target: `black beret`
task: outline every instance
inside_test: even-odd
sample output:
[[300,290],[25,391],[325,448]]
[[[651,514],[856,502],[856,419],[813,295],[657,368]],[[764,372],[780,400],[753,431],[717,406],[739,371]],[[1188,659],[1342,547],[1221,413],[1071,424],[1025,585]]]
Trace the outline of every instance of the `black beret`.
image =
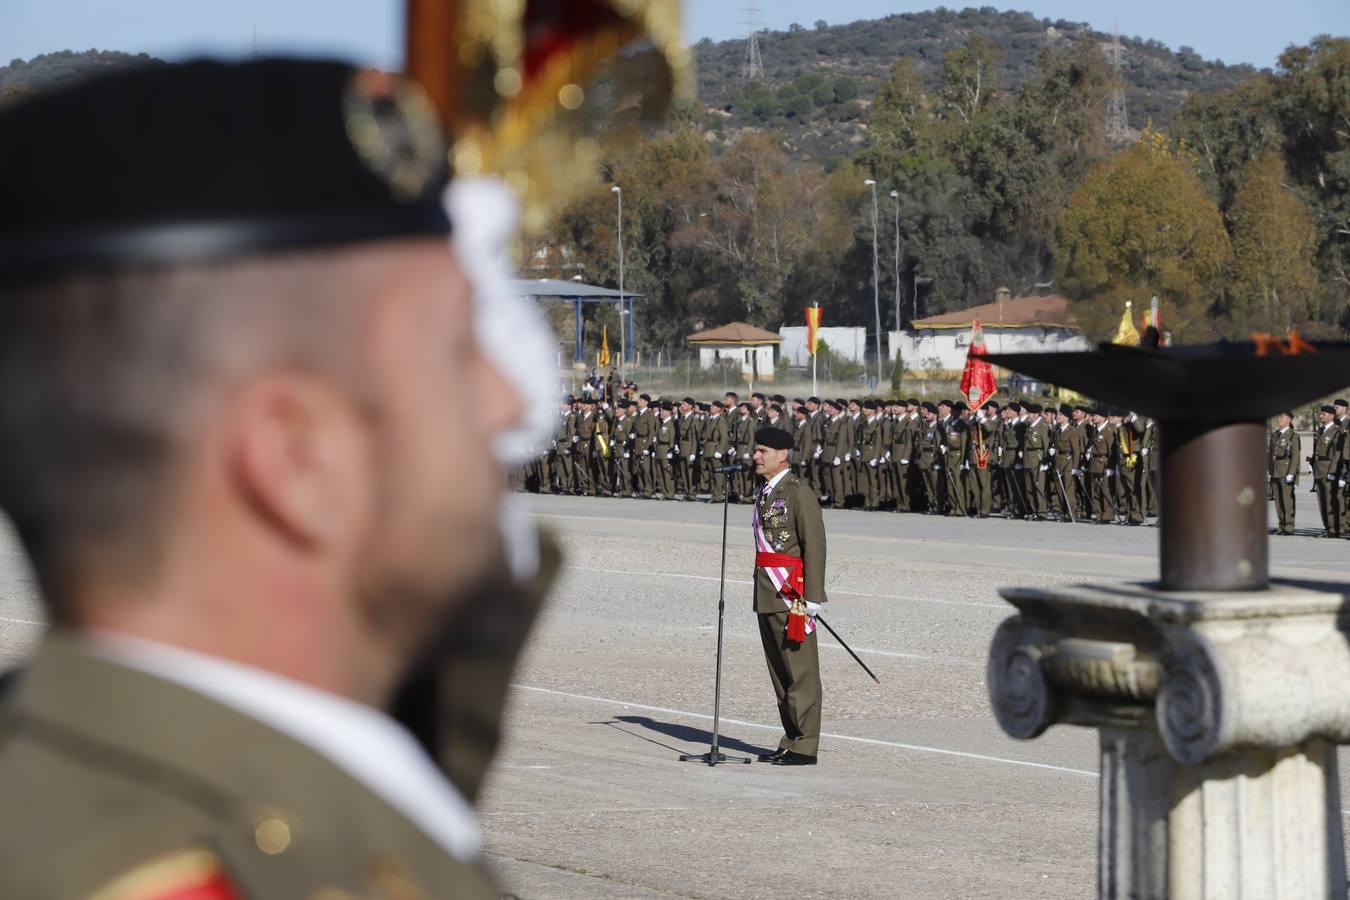
[[1292,419],[1293,417],[1293,411],[1287,410],[1281,410],[1277,415],[1288,417]]
[[1323,405],[1320,412],[1335,415],[1335,407],[1332,405]]
[[1023,408],[1028,412],[1033,413],[1040,413],[1042,410],[1041,406],[1035,403],[1029,402],[1024,404]]
[[952,404],[952,409],[958,412],[962,411],[966,411],[968,408],[965,402],[959,400]]
[[862,401],[861,406],[864,409],[878,409],[878,403],[874,400],[869,399]]
[[696,405],[700,411],[706,412],[710,411],[710,404],[705,402],[701,402]]
[[1000,408],[1000,404],[996,401],[992,400],[987,400],[983,405],[982,409],[992,409],[997,412]]
[[836,407],[840,409],[846,409],[850,401],[846,399],[842,398],[838,398],[835,402]]
[[1020,413],[1023,411],[1023,407],[1020,403],[1014,402],[1010,402],[1007,407],[1015,412]]
[[755,436],[755,444],[765,446],[777,450],[791,450],[793,446],[793,439],[791,434],[785,430],[773,427],[764,427],[757,430]]
[[1066,416],[1070,416],[1073,411],[1073,407],[1066,403],[1060,405],[1058,412]]
[[931,402],[927,401],[921,403],[922,409],[932,413],[937,413],[937,406]]
[[953,404],[951,400],[947,399],[940,399],[937,404],[939,406],[946,406],[950,408]]
[[1350,407],[1350,402],[1343,398],[1336,398],[1333,402],[1334,406]]
[[778,404],[783,404],[787,402],[786,396],[779,394],[775,394],[769,399]]
[[639,399],[646,401],[649,403],[651,402],[651,398],[649,394],[645,393],[639,394]]
[[661,410],[666,411],[673,411],[675,405],[670,401],[661,401],[659,405]]
[[337,62],[273,59],[234,63],[198,61],[175,65],[135,67],[40,94],[0,112],[0,209],[0,280],[60,273],[82,268],[192,263],[293,248],[329,246],[394,237],[442,236],[451,230],[441,197],[449,177],[446,144],[432,109],[418,87],[398,77]]
[[817,405],[821,405],[821,399],[816,396],[812,396],[805,402],[813,403]]
[[764,393],[758,392],[754,392],[751,394],[751,398],[758,398],[762,400],[767,399]]
[[698,405],[695,400],[689,397],[685,397],[679,402],[689,405],[694,406]]

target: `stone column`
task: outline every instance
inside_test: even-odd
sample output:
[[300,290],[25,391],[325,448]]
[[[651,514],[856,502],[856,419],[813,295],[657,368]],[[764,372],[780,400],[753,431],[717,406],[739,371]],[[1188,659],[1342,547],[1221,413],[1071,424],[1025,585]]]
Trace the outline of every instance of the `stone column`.
[[1098,894],[1104,898],[1292,898],[1346,896],[1347,885],[1335,744],[1350,742],[1350,643],[1340,621],[1350,596],[1347,586],[1277,582],[1270,590],[1238,592],[1163,592],[1144,584],[1003,591],[1020,613],[1002,623],[991,646],[987,677],[993,709],[1002,727],[1012,736],[1032,739],[1054,723],[1097,727],[1101,743]]

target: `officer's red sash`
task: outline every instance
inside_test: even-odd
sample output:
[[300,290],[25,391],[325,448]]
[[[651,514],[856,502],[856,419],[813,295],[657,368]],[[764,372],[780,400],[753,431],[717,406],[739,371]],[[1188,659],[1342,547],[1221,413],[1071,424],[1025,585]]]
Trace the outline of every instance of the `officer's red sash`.
[[772,579],[780,594],[788,603],[804,596],[804,561],[800,558],[778,553],[758,551],[755,556],[755,567],[781,570],[773,574],[780,574],[782,579]]

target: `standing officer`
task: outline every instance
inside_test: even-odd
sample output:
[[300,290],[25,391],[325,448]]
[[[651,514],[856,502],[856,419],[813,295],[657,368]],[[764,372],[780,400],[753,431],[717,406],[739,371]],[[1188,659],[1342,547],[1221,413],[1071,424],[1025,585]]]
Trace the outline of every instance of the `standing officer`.
[[652,404],[650,394],[642,393],[636,401],[638,411],[634,429],[634,465],[636,486],[638,493],[645,497],[651,497],[655,490],[655,465],[656,461],[655,440],[658,427],[658,418],[657,411]]
[[654,494],[664,500],[673,500],[675,496],[673,472],[675,457],[679,452],[678,441],[678,427],[673,415],[674,407],[670,401],[661,401],[659,419],[653,447],[654,457]]
[[1321,518],[1324,529],[1321,537],[1337,537],[1341,529],[1339,500],[1337,487],[1341,432],[1335,421],[1335,408],[1331,405],[1323,405],[1319,414],[1319,426],[1315,429],[1313,451],[1308,461],[1311,465]]
[[916,437],[917,466],[924,490],[924,509],[927,514],[934,515],[941,513],[941,498],[945,492],[941,490],[940,486],[944,477],[940,451],[940,428],[938,424],[937,408],[931,401],[924,401],[921,406],[923,414],[923,423]]
[[829,501],[833,507],[842,509],[845,505],[847,493],[847,467],[853,451],[853,425],[846,413],[846,405],[840,400],[827,400],[824,407],[829,418],[825,425],[823,448],[823,460],[828,469]]
[[1271,432],[1269,444],[1268,473],[1272,486],[1278,520],[1277,534],[1290,535],[1295,534],[1295,515],[1296,511],[1295,490],[1298,481],[1301,446],[1300,438],[1292,426],[1292,411],[1283,411],[1278,414],[1276,428]]
[[988,400],[970,424],[967,446],[967,475],[974,512],[979,518],[989,518],[992,512],[993,504],[991,477],[996,465],[995,453],[999,420],[999,407],[996,401]]
[[1023,468],[1025,492],[1032,520],[1043,519],[1046,513],[1045,477],[1049,467],[1045,460],[1050,443],[1048,426],[1044,419],[1041,404],[1029,403],[1023,407],[1030,414],[1022,436],[1022,442],[1019,455]]
[[389,710],[400,684],[446,629],[476,651],[475,622],[499,603],[479,589],[501,566],[497,513],[505,477],[491,445],[520,419],[521,404],[475,338],[472,286],[448,236],[446,147],[423,97],[400,79],[331,62],[264,60],[232,65],[201,62],[126,70],[32,97],[0,112],[0,192],[13,214],[0,224],[0,504],[18,529],[53,624],[0,708],[0,897],[141,897],[500,896],[485,874],[473,808]]
[[721,501],[727,488],[727,474],[711,471],[733,461],[729,457],[731,450],[730,430],[727,417],[723,413],[723,404],[714,400],[710,405],[710,414],[704,425],[703,433],[702,458],[705,471],[710,477],[710,500],[714,502]]
[[825,592],[826,542],[822,513],[813,490],[788,470],[791,436],[781,429],[763,428],[755,436],[754,471],[765,481],[756,498],[752,523],[755,544],[754,607],[784,733],[775,752],[759,756],[761,761],[784,766],[816,765],[820,735],[822,693],[814,617],[827,599]]

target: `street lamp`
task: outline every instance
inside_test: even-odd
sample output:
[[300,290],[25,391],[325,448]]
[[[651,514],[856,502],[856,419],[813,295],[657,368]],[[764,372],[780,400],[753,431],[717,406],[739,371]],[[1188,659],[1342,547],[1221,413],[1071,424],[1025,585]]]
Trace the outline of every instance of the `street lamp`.
[[879,302],[879,260],[877,239],[878,223],[876,183],[875,179],[867,179],[864,183],[871,188],[872,204],[873,279],[874,283],[874,308],[876,328],[875,344],[876,354],[877,378],[876,384],[879,390],[881,382],[881,369],[882,359],[881,354]]
[[900,305],[901,299],[901,291],[899,277],[900,245],[899,212],[899,194],[897,190],[891,190],[890,197],[894,200],[895,212],[895,255],[894,259],[895,291],[895,321],[897,333],[901,327]]
[[617,233],[619,272],[619,318],[621,345],[621,350],[619,370],[622,379],[626,360],[626,331],[624,313],[625,302],[624,291],[624,251],[622,239],[622,188],[616,184],[610,191],[616,195],[618,228]]

